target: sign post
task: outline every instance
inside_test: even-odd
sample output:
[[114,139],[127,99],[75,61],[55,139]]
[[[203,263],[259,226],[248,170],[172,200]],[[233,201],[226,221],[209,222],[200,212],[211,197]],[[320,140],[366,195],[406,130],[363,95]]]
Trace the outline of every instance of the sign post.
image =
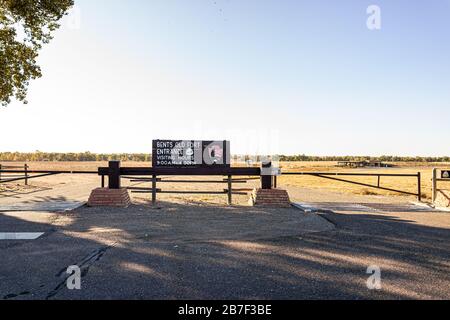
[[[120,161],[109,161],[109,166],[106,168],[102,168],[106,170],[101,173],[99,167],[99,172],[102,176],[102,188],[93,189],[89,197],[87,205],[93,207],[101,206],[122,207],[127,207],[131,204],[131,200],[127,188],[121,188],[121,170]],[[108,188],[104,188],[104,176],[108,174]]]
[[120,174],[120,161],[109,161],[109,174],[108,185],[109,189],[120,189],[121,187]]
[[432,182],[432,202],[435,203],[437,194],[437,169],[435,168],[433,169]]
[[433,169],[432,180],[432,202],[435,204],[439,202],[441,202],[438,198],[438,193],[443,193],[445,189],[443,189],[439,188],[438,183],[441,182],[450,182],[450,169],[439,169],[435,168]]
[[[229,203],[231,206],[233,194],[246,194],[247,188],[233,189],[233,183],[244,183],[254,178],[244,178],[233,180],[234,176],[250,177],[259,176],[262,187],[253,189],[251,201],[254,205],[274,207],[290,207],[289,195],[286,190],[276,188],[276,176],[281,174],[279,169],[272,166],[272,157],[262,159],[263,167],[231,167],[230,142],[226,141],[171,140],[153,140],[152,167],[121,167],[120,161],[110,161],[108,167],[100,167],[98,173],[102,178],[102,188],[97,188],[92,192],[88,202],[88,206],[117,206],[128,207],[131,202],[128,191],[140,193],[151,193],[152,202],[156,203],[158,193],[173,194],[227,194]],[[210,190],[201,191],[197,190],[193,191],[179,190],[164,190],[156,188],[159,182],[188,183],[219,183],[227,184],[229,188],[218,191]],[[222,180],[167,180],[157,176],[223,176]],[[121,189],[121,176],[134,182],[151,182],[151,188],[130,186]],[[109,176],[108,188],[104,188],[104,176]],[[129,176],[149,176],[152,178],[138,178],[134,179]]]
[[272,189],[273,178],[272,175],[272,162],[264,162],[262,163],[261,176],[261,183],[262,189]]

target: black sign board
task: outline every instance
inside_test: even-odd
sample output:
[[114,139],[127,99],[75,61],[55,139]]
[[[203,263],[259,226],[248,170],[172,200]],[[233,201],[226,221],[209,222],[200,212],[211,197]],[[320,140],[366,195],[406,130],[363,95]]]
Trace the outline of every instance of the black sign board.
[[442,170],[441,173],[441,178],[444,179],[449,179],[450,181],[450,170]]
[[186,140],[153,140],[152,163],[153,167],[202,167],[215,166],[230,167],[230,143],[227,141],[208,141]]

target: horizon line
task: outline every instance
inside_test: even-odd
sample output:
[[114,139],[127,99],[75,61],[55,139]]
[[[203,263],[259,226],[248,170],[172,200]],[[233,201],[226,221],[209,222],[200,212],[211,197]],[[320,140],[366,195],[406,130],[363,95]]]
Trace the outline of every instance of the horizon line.
[[[298,156],[303,157],[332,158],[332,157],[339,158],[347,157],[372,158],[379,158],[383,157],[396,158],[394,157],[403,158],[450,158],[450,155],[402,155],[387,154],[375,155],[350,154],[340,155],[318,155],[302,153],[293,154],[289,154],[277,153],[269,155],[263,154],[250,154],[236,153],[230,155],[233,157],[243,157],[247,156],[251,157],[272,156],[294,157]],[[53,154],[81,154],[104,155],[152,155],[152,152],[100,152],[84,151],[80,152],[74,151],[65,152],[61,151],[43,151],[37,150],[35,151],[0,151],[0,154],[36,154],[40,153]],[[1,161],[8,161],[6,160],[0,160]]]

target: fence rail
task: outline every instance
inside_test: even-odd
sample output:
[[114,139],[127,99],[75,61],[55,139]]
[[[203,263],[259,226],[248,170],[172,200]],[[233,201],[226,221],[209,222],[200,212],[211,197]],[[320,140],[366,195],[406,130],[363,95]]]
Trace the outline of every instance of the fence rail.
[[[412,195],[417,197],[419,201],[422,201],[422,191],[421,174],[420,172],[412,174],[376,173],[354,173],[332,172],[283,172],[282,175],[308,175],[331,180],[347,183],[368,187],[377,189],[399,193],[408,195]],[[381,177],[392,177],[417,178],[417,193],[396,189],[384,187],[381,186]],[[357,177],[378,177],[377,185],[370,184],[339,178],[340,176]]]
[[[241,184],[245,183],[249,180],[260,179],[261,173],[261,168],[237,167],[232,168],[224,167],[212,167],[206,168],[202,167],[186,168],[182,168],[134,167],[120,167],[120,162],[111,161],[109,167],[99,167],[98,173],[102,178],[102,187],[105,187],[105,177],[108,176],[108,186],[112,189],[116,189],[121,187],[120,179],[127,179],[133,182],[151,182],[151,187],[143,187],[133,186],[126,188],[135,193],[152,193],[152,203],[156,203],[157,194],[209,194],[213,195],[226,194],[228,197],[228,203],[232,205],[232,195],[240,195],[247,194],[243,188],[237,189],[233,189],[233,183]],[[194,191],[178,190],[164,190],[157,185],[162,183],[195,183],[204,184],[211,183],[226,184],[227,188],[221,191],[205,190]],[[191,180],[181,179],[169,179],[173,176],[220,176],[225,177],[221,180],[211,180],[195,179]]]
[[[0,165],[0,184],[5,183],[24,180],[27,185],[30,178],[31,179],[60,174],[95,174],[101,176],[101,185],[105,188],[105,177],[108,177],[108,187],[112,189],[120,188],[120,178],[128,179],[134,182],[150,182],[152,187],[148,188],[133,186],[128,188],[133,192],[152,194],[152,203],[156,202],[156,193],[206,194],[228,194],[228,203],[232,204],[232,194],[246,194],[249,189],[242,188],[233,190],[233,184],[243,184],[251,180],[261,180],[261,185],[263,189],[277,188],[277,176],[267,176],[262,173],[262,168],[250,167],[214,167],[186,168],[120,167],[120,161],[111,161],[108,167],[99,167],[98,171],[44,170],[30,170],[28,165],[20,166],[10,166]],[[421,173],[409,174],[381,173],[356,173],[334,172],[307,172],[282,172],[281,176],[299,175],[307,175],[372,188],[416,196],[421,202],[422,196]],[[221,191],[215,191],[207,190],[203,191],[163,190],[157,187],[157,183],[197,183],[201,184],[214,183],[228,185]],[[417,179],[417,193],[381,186],[382,177],[400,177]],[[377,177],[377,184],[372,184],[348,180],[340,177]],[[211,176],[222,177],[222,179],[214,180],[171,178],[175,176]]]
[[[0,164],[0,183],[3,183],[16,181],[23,180],[25,181],[25,185],[28,185],[29,173],[29,166],[26,164],[18,166],[19,165],[6,165]],[[18,169],[23,169],[21,170],[16,170]]]
[[[46,170],[30,170],[28,165],[23,166],[8,166],[0,165],[0,184],[13,182],[20,181],[25,181],[25,185],[28,185],[28,181],[31,179],[39,178],[53,175],[64,174],[98,174],[98,171],[74,171],[64,170],[66,171],[58,170],[54,170],[50,171]],[[16,170],[19,168],[25,168],[22,170]]]

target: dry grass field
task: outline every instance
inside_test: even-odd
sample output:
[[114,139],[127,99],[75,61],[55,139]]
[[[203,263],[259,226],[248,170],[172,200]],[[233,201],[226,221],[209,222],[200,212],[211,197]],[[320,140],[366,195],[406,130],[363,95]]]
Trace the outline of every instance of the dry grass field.
[[[341,168],[336,166],[336,162],[317,162],[305,161],[303,162],[282,162],[280,165],[284,172],[295,171],[306,171],[368,173],[414,173],[421,172],[422,176],[422,192],[424,201],[431,199],[431,176],[433,167],[450,168],[450,163],[392,163],[396,167],[390,168]],[[339,192],[367,195],[385,195],[396,196],[401,194],[389,191],[385,191],[316,177],[305,175],[303,176],[283,176],[279,178],[278,183],[279,187],[298,187],[329,190]],[[28,162],[30,170],[69,170],[96,171],[99,166],[107,166],[107,162]],[[413,177],[381,177],[381,185],[388,188],[399,189],[411,192],[417,192],[417,180]],[[358,182],[373,184],[377,184],[377,177],[341,177],[346,179]],[[134,166],[141,167],[150,166],[150,164],[145,162],[122,162],[122,166]],[[25,163],[19,162],[1,162],[2,165],[22,165]],[[238,166],[243,164],[232,164]],[[5,185],[0,185],[4,189]]]

